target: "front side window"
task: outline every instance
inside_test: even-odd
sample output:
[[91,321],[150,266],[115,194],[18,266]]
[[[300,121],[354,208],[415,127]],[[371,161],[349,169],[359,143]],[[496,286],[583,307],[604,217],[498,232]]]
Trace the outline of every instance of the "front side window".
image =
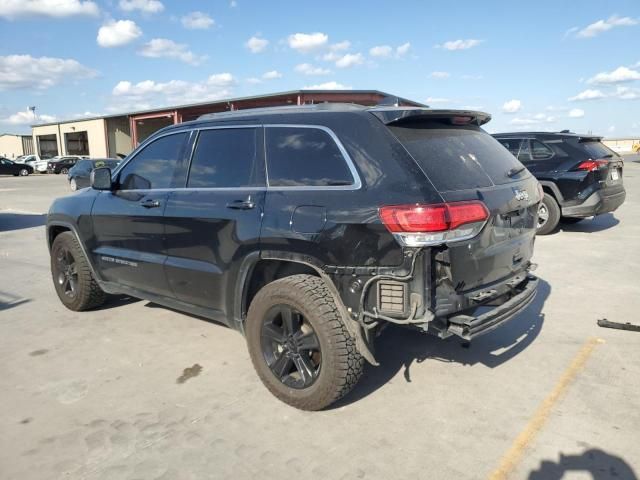
[[216,188],[257,186],[256,162],[258,149],[258,128],[240,128],[228,129],[201,130],[191,164],[187,186],[191,188]]
[[172,184],[174,174],[181,160],[186,139],[188,134],[184,132],[165,136],[153,141],[134,157],[120,172],[120,184],[122,190],[139,190],[169,188]]
[[547,146],[543,143],[537,140],[531,140],[531,155],[534,160],[539,160],[550,159],[554,155],[552,150]]
[[316,128],[292,127],[267,127],[266,131],[267,167],[269,185],[277,187],[304,187],[309,186],[320,187],[354,185],[354,179],[350,171],[345,158],[332,137],[326,131]]

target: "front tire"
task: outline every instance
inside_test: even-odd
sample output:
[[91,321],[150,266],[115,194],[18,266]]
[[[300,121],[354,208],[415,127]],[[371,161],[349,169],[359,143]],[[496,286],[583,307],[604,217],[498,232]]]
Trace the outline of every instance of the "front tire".
[[21,168],[19,172],[19,176],[28,176],[30,173],[28,169],[24,168]]
[[70,180],[70,189],[73,191],[77,191],[77,183],[75,179],[76,178],[74,178]]
[[62,174],[66,175],[67,173],[68,175],[68,169],[66,168],[62,168],[59,173]]
[[545,192],[543,199],[538,208],[538,216],[537,235],[546,235],[552,233],[558,225],[560,218],[560,209],[555,199],[549,194]]
[[249,308],[245,330],[249,352],[255,369],[265,386],[280,400],[296,408],[313,411],[325,408],[346,394],[355,386],[363,371],[364,361],[355,346],[355,341],[348,333],[332,294],[322,279],[309,275],[300,274],[287,277],[268,284],[257,293]]
[[92,274],[89,264],[75,235],[71,232],[63,232],[56,237],[51,248],[51,271],[55,289],[61,302],[69,309],[75,311],[82,311],[97,307],[103,304],[106,299],[106,294],[99,286]]

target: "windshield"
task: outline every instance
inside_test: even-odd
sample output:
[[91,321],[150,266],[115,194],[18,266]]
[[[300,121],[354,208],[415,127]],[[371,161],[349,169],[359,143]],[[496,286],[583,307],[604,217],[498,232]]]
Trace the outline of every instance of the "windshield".
[[413,157],[439,191],[446,191],[488,187],[497,184],[510,183],[530,175],[520,162],[496,140],[478,127],[447,127],[442,124],[433,122],[420,123],[389,127]]

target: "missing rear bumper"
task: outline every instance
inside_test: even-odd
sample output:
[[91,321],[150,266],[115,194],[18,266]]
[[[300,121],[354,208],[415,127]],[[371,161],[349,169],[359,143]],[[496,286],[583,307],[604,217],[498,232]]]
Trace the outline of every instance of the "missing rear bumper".
[[535,298],[539,281],[538,278],[532,275],[528,275],[527,279],[514,288],[515,295],[504,303],[479,316],[461,315],[454,316],[447,319],[447,326],[445,331],[441,332],[441,336],[456,335],[466,340],[470,340],[491,331],[507,322],[524,310]]

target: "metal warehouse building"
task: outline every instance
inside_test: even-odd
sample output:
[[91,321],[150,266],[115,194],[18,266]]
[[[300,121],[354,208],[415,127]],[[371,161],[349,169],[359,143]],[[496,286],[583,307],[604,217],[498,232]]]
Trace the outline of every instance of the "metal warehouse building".
[[252,108],[288,105],[298,105],[329,102],[354,103],[367,106],[373,106],[388,98],[396,99],[399,104],[405,106],[423,106],[422,104],[375,90],[298,90],[250,97],[238,98],[143,111],[43,124],[33,125],[33,146],[41,158],[48,158],[58,155],[88,155],[94,157],[113,157],[130,153],[138,144],[157,130],[166,126],[196,119],[203,114]]

